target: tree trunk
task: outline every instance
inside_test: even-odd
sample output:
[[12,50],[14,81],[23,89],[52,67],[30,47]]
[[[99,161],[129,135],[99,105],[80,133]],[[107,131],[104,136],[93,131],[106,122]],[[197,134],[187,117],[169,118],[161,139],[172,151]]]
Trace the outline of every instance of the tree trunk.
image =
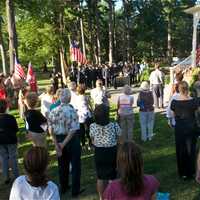
[[82,13],[83,15],[82,10],[82,2],[79,6],[80,12],[81,12],[81,16],[79,20],[80,20],[80,25],[81,33],[82,47],[84,57],[86,58],[85,42],[84,34],[83,21]]
[[66,74],[67,68],[66,70],[67,66],[64,54],[64,48],[62,44],[63,44],[65,39],[64,38],[64,20],[63,16],[64,8],[61,13],[60,11],[59,18],[59,25],[60,25],[59,29],[60,33],[60,37],[62,41],[62,42],[61,46],[59,50],[60,60],[61,71],[62,77],[64,84],[67,84]]
[[89,13],[88,20],[89,32],[90,33],[89,36],[90,43],[89,41],[90,49],[90,53],[91,51],[90,57],[92,62],[95,63],[93,62],[97,63],[97,56],[95,47],[94,43],[95,45],[95,38],[94,33],[93,29],[94,31],[94,26],[93,22],[94,12],[93,12],[94,10],[92,2],[94,1],[90,0],[89,0],[87,1],[88,5],[88,9]]
[[116,19],[115,10],[115,6],[113,3],[113,56],[115,61],[117,61],[118,58],[117,57],[116,44],[117,46],[116,35]]
[[14,69],[14,65],[15,53],[17,57],[18,56],[17,45],[17,36],[15,22],[15,18],[14,9],[13,0],[6,0],[6,4],[7,20],[8,26],[9,42],[9,48],[10,64],[10,73],[12,73]]
[[171,63],[172,61],[172,42],[171,44],[172,40],[171,42],[172,38],[172,35],[171,24],[172,26],[171,21],[171,16],[172,15],[168,14],[168,24],[167,31],[168,29],[167,36],[167,54],[168,62]]
[[124,14],[124,22],[125,30],[124,28],[125,32],[125,42],[124,40],[125,45],[126,57],[126,61],[130,61],[130,24],[129,15],[130,17],[129,8],[129,4],[128,0],[123,0]]
[[2,27],[1,22],[2,24],[1,18],[0,16],[0,48],[2,61],[3,72],[5,76],[6,74],[6,56],[4,46],[3,38],[2,31]]
[[111,65],[113,62],[113,1],[111,0],[108,1],[109,9],[109,23],[108,21],[109,25],[108,23],[109,27],[109,64]]
[[99,64],[101,64],[101,51],[100,38],[100,34],[99,30],[100,32],[99,17],[98,2],[98,0],[95,0],[95,11],[96,17],[95,15],[96,21],[96,37],[97,49],[98,63]]

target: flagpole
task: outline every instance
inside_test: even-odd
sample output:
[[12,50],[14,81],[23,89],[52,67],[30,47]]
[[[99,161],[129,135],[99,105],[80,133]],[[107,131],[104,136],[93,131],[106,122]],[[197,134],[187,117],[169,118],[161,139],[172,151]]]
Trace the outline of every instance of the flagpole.
[[82,42],[83,54],[86,59],[86,57],[85,43],[84,36],[83,24],[82,13],[82,0],[80,4],[81,12],[80,22],[81,34]]
[[61,72],[64,84],[65,84],[66,86],[67,82],[65,71],[64,63],[64,59],[63,55],[64,57],[63,53],[64,55],[63,48],[61,48],[60,51],[60,58],[61,68]]

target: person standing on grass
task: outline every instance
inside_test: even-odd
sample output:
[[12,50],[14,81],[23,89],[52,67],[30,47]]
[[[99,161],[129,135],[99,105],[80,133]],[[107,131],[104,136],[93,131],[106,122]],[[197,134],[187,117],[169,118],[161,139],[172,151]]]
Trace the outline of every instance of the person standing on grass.
[[116,163],[117,145],[120,140],[121,132],[121,130],[117,122],[110,122],[109,115],[109,107],[103,104],[100,105],[96,106],[94,113],[95,124],[94,122],[90,126],[90,136],[95,149],[94,157],[95,161],[96,170],[97,176],[97,190],[101,199],[103,199],[103,192],[105,189],[109,181],[115,179],[117,175],[116,170]]
[[117,169],[120,176],[120,180],[115,180],[110,183],[103,194],[104,200],[129,200],[127,199],[136,200],[150,200],[156,199],[156,193],[158,189],[159,185],[158,181],[154,176],[150,175],[146,175],[144,174],[142,153],[140,147],[132,141],[128,141],[119,146],[119,147],[117,155]]
[[101,79],[98,79],[96,82],[96,88],[92,89],[91,92],[91,97],[94,103],[95,107],[99,105],[103,104],[109,107],[109,103],[108,98],[112,97],[110,95],[103,86],[103,83]]
[[197,132],[199,131],[197,127],[195,117],[195,113],[199,105],[199,99],[193,99],[189,94],[189,87],[187,82],[183,81],[181,82],[180,82],[178,86],[179,90],[179,94],[176,99],[173,99],[171,103],[171,109],[173,112],[175,119],[175,137],[176,151],[177,163],[178,173],[180,177],[180,178],[185,179],[184,180],[193,178],[195,171],[196,148],[197,136]]
[[85,146],[88,139],[88,151],[90,148],[91,144],[91,140],[89,134],[89,127],[93,120],[92,117],[92,106],[89,97],[85,95],[85,86],[86,85],[82,84],[78,86],[77,89],[78,96],[77,97],[77,102],[78,102],[76,106],[77,110],[78,118],[79,116],[80,130],[80,135],[82,147],[86,147]]
[[9,169],[9,162],[10,160],[14,176],[16,178],[19,176],[17,160],[17,138],[18,126],[16,120],[12,115],[6,114],[7,107],[7,103],[6,100],[0,100],[0,155],[2,158],[2,164],[4,180],[5,184],[7,184],[10,182]]
[[25,122],[27,134],[28,139],[30,139],[33,143],[34,146],[46,146],[46,139],[47,123],[47,119],[42,115],[40,111],[36,110],[36,106],[38,101],[38,97],[36,93],[34,92],[30,92],[26,95],[25,102],[25,103],[28,109],[27,110],[24,115],[25,117]]
[[163,101],[163,97],[164,93],[163,95],[164,85],[164,74],[160,69],[160,67],[158,63],[156,63],[155,66],[155,70],[152,72],[151,73],[149,79],[150,83],[150,87],[151,87],[153,93],[154,103],[156,108],[163,108],[164,106]]
[[138,96],[137,103],[140,109],[140,117],[141,135],[141,139],[142,141],[151,140],[153,135],[154,119],[154,105],[153,107],[154,102],[153,95],[151,91],[150,92],[149,84],[147,81],[143,81],[141,85],[141,90]]
[[70,90],[66,89],[62,89],[60,94],[60,98],[61,104],[55,108],[50,112],[49,119],[49,131],[52,136],[55,147],[57,153],[58,167],[60,187],[60,190],[62,194],[66,193],[69,188],[69,164],[71,161],[72,167],[72,197],[77,197],[84,190],[80,190],[80,186],[81,164],[81,153],[80,140],[78,132],[80,127],[77,114],[74,108],[70,104],[71,95]]
[[124,141],[128,140],[132,140],[133,136],[134,119],[133,106],[132,108],[134,101],[133,96],[131,96],[132,92],[130,86],[126,85],[125,85],[123,89],[123,94],[118,97],[117,110],[118,119],[119,121],[122,132],[122,137]]
[[46,148],[42,147],[33,147],[29,149],[25,155],[23,163],[24,164],[24,168],[26,172],[26,175],[23,175],[17,178],[13,184],[11,191],[9,200],[42,200],[60,200],[60,198],[58,188],[53,182],[48,180],[48,178],[46,174],[49,161],[49,157]]

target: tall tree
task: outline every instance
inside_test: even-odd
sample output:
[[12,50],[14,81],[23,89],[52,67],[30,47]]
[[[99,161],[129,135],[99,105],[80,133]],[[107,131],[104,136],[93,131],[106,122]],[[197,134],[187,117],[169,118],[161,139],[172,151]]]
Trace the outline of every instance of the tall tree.
[[99,20],[100,16],[98,6],[98,0],[95,0],[95,12],[96,28],[96,38],[97,50],[98,64],[101,64],[101,51],[100,36],[100,25]]
[[13,0],[6,0],[6,4],[7,20],[8,26],[9,42],[9,48],[10,64],[10,73],[12,73],[14,69],[14,65],[15,53],[17,57],[18,56],[17,41],[17,37],[15,21],[15,19],[14,4]]
[[0,15],[0,49],[2,61],[3,72],[6,76],[6,56],[5,52],[4,43],[2,31],[2,27],[3,19]]
[[125,33],[124,43],[125,45],[124,44],[125,48],[124,49],[125,53],[125,57],[126,61],[130,61],[130,56],[131,58],[130,51],[130,20],[131,14],[130,9],[132,8],[130,3],[132,2],[129,0],[123,0],[124,15],[124,19]]
[[113,29],[114,31],[113,26],[113,11],[114,13],[113,8],[113,2],[114,4],[113,0],[108,0],[109,12],[108,27],[109,25],[109,64],[111,65],[113,62],[113,31],[114,33]]

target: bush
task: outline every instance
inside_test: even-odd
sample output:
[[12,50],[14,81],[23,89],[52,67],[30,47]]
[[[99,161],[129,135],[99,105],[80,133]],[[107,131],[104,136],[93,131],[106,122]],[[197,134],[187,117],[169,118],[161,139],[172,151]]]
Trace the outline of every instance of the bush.
[[149,68],[148,68],[144,69],[144,70],[141,75],[140,78],[141,83],[143,81],[149,81],[149,77],[151,72]]
[[189,88],[191,93],[191,96],[194,96],[195,95],[194,86],[195,83],[198,79],[198,75],[200,72],[200,68],[196,68],[192,69],[192,75],[191,80],[189,84]]

